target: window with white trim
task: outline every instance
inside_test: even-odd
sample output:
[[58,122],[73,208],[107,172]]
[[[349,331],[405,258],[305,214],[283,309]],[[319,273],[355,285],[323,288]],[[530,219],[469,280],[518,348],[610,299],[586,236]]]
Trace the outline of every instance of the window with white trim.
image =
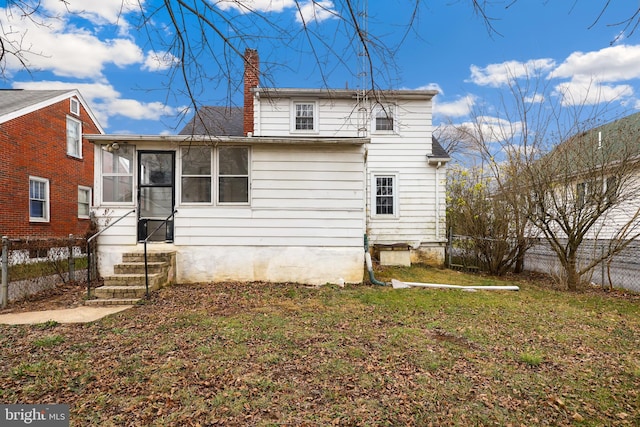
[[374,216],[386,216],[393,217],[397,216],[397,175],[393,174],[382,174],[378,175],[374,175],[372,181],[372,211]]
[[133,146],[120,144],[117,150],[108,151],[104,145],[101,151],[102,157],[101,161],[102,173],[102,201],[105,203],[124,203],[129,204],[133,202],[133,182],[134,160],[134,150]]
[[78,218],[88,219],[90,217],[91,197],[91,188],[83,186],[78,186]]
[[211,147],[204,147],[190,146],[181,149],[181,203],[211,203],[212,199],[212,151]]
[[396,131],[395,114],[395,105],[387,105],[385,106],[379,105],[374,108],[374,124],[373,128],[374,132],[385,132],[390,133]]
[[219,147],[217,152],[218,154],[218,202],[222,204],[245,204],[249,202],[249,151],[248,147]]
[[81,144],[82,140],[81,135],[82,135],[81,122],[78,120],[68,116],[66,120],[66,127],[67,149],[67,154],[71,156],[81,158],[82,156],[82,148]]
[[293,130],[298,131],[315,131],[317,128],[317,108],[315,102],[304,101],[306,102],[293,102]]
[[50,206],[49,197],[50,192],[49,189],[49,180],[47,179],[36,177],[29,177],[29,217],[31,222],[49,222],[49,216]]
[[75,115],[80,115],[80,104],[78,100],[74,98],[70,98],[70,112]]

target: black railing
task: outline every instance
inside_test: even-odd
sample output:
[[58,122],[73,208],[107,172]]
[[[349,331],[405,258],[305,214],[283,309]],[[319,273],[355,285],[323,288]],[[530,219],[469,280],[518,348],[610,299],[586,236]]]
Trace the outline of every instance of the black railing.
[[90,289],[91,291],[91,249],[90,245],[92,241],[104,232],[127,216],[136,211],[134,208],[117,219],[112,223],[108,224],[105,228],[101,230],[87,239],[86,243],[87,257],[87,299],[91,299]]
[[174,210],[171,214],[158,225],[153,231],[146,236],[143,242],[144,244],[144,258],[145,276],[146,296],[148,299],[149,295],[148,270],[148,261],[147,246],[147,242],[149,238],[172,218],[179,211]]

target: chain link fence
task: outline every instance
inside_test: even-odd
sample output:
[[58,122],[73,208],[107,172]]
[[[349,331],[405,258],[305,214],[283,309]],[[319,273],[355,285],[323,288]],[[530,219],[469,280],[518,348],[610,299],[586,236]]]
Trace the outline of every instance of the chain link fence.
[[59,284],[74,283],[86,281],[86,239],[70,236],[65,239],[11,239],[7,237],[2,237],[2,258],[1,267],[2,279],[0,287],[0,304],[3,308],[10,302],[18,301],[32,295],[55,287]]
[[[612,257],[601,262],[583,278],[593,285],[609,288],[621,288],[640,293],[640,242],[634,241],[621,252]],[[525,257],[524,270],[546,274],[562,283],[564,273],[557,256],[546,241],[542,239],[535,239],[526,253]],[[475,239],[465,236],[451,235],[447,251],[447,261],[448,267],[453,269],[472,272],[484,270],[476,248]],[[579,265],[586,265],[606,252],[609,242],[602,240],[598,241],[584,241],[579,254]]]

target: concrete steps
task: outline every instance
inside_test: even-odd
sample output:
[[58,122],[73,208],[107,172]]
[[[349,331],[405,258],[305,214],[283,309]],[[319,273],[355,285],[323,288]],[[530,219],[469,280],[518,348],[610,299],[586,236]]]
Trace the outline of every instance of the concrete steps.
[[[84,304],[94,306],[117,305],[128,305],[135,304],[146,295],[145,263],[143,253],[125,253],[122,257],[122,263],[114,265],[114,274],[103,278],[104,285],[94,289],[92,293],[94,298],[87,300]],[[175,283],[175,252],[154,252],[147,255],[147,265],[149,292],[157,290],[166,285]]]

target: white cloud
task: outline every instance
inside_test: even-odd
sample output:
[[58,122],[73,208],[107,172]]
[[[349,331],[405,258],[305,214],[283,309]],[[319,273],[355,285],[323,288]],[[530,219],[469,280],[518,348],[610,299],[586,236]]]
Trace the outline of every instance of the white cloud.
[[213,2],[217,7],[224,11],[234,9],[242,13],[259,12],[281,12],[285,9],[295,7],[295,0],[220,0]]
[[180,62],[178,58],[169,52],[160,52],[148,51],[142,68],[143,70],[152,71],[161,71],[166,70],[179,63]]
[[524,98],[524,102],[527,103],[534,104],[538,104],[544,102],[545,98],[544,95],[540,94],[536,94],[532,96],[525,96]]
[[591,52],[574,52],[550,74],[552,78],[570,78],[574,79],[578,77],[594,79],[594,78],[604,82],[614,82],[640,78],[640,45],[618,45]]
[[271,12],[280,13],[286,10],[293,10],[295,14],[295,19],[299,23],[321,22],[339,15],[334,7],[334,3],[330,0],[318,1],[309,0],[303,3],[296,0],[220,0],[213,2],[217,7],[224,11],[233,9],[241,13],[262,13]]
[[64,89],[69,90],[77,88],[96,116],[99,122],[104,128],[108,127],[109,118],[116,116],[122,116],[134,120],[157,120],[167,116],[173,116],[184,110],[185,107],[170,107],[161,102],[142,102],[132,99],[126,99],[108,83],[79,83],[55,81],[42,81],[38,82],[16,82],[12,87],[20,89],[45,89],[49,90]]
[[449,117],[460,117],[467,116],[471,111],[476,101],[476,97],[472,95],[468,95],[451,102],[438,102],[436,99],[436,105],[434,108],[434,112],[440,116]]
[[634,90],[632,86],[624,84],[618,85],[610,85],[587,79],[575,78],[573,80],[556,85],[553,95],[561,98],[562,105],[569,106],[592,105],[614,101],[633,96]]
[[140,10],[144,4],[144,0],[137,1],[133,0],[77,0],[71,1],[49,0],[41,0],[41,5],[48,13],[62,18],[69,14],[78,15],[98,25],[111,24],[126,25],[126,20],[123,19],[123,15],[133,11]]
[[549,58],[535,59],[524,62],[514,61],[509,61],[497,64],[491,64],[483,68],[471,64],[471,78],[468,80],[478,85],[483,86],[499,87],[508,85],[510,81],[520,78],[533,78],[549,71],[555,66],[555,61]]
[[314,21],[318,23],[338,16],[337,12],[334,8],[333,2],[329,1],[321,1],[317,2],[309,1],[302,5],[301,5],[299,10],[296,14],[296,21],[299,23],[309,23]]
[[[35,21],[30,19],[21,19],[17,14],[5,13],[6,9],[0,9],[0,25],[4,28],[10,28],[12,31],[5,31],[5,43],[13,45],[9,49],[23,48],[23,58],[28,69],[50,71],[59,76],[79,78],[102,78],[102,71],[107,64],[112,63],[119,67],[123,67],[133,64],[142,62],[143,58],[142,50],[131,40],[127,38],[120,38],[101,40],[88,30],[70,25],[66,21],[56,20],[47,21],[47,25],[37,24],[41,17],[34,17]],[[23,69],[23,64],[16,58],[10,55],[6,59],[7,70],[11,72]]]

